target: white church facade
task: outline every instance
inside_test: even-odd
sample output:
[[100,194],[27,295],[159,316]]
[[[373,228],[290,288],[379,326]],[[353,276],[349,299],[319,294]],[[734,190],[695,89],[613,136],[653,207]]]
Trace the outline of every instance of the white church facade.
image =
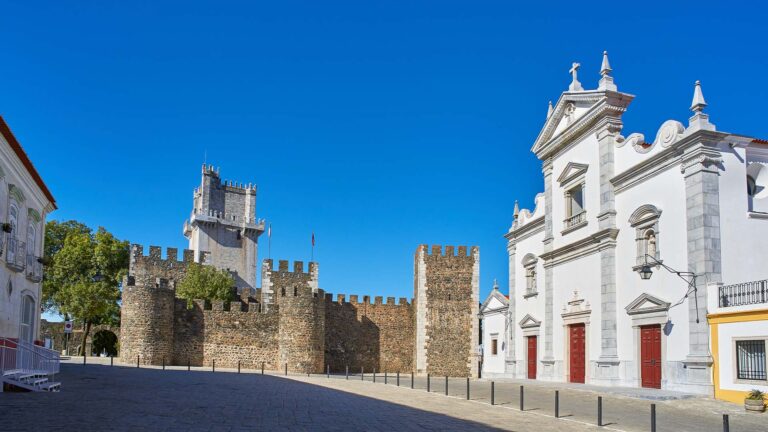
[[515,208],[514,221],[506,235],[509,260],[509,296],[504,296],[495,288],[479,312],[483,322],[483,375],[593,384],[659,388],[706,394],[713,392],[713,361],[707,317],[708,287],[767,279],[768,199],[768,142],[718,130],[703,111],[706,105],[699,82],[695,83],[691,116],[686,125],[673,119],[663,123],[653,139],[624,130],[622,117],[635,97],[616,88],[605,52],[598,88],[586,91],[578,80],[578,63],[571,69],[572,83],[550,110],[532,150],[541,162],[545,190],[536,196],[534,210]]

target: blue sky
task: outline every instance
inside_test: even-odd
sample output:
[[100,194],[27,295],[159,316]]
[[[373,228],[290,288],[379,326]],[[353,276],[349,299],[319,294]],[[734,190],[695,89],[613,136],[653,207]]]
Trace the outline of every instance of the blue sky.
[[413,288],[413,253],[419,243],[481,246],[481,298],[488,293],[495,277],[506,290],[507,267],[504,234],[510,225],[514,200],[529,208],[542,186],[539,161],[528,151],[545,119],[547,103],[568,87],[570,62],[581,61],[580,79],[586,88],[596,88],[602,50],[608,50],[618,89],[638,95],[626,114],[624,135],[637,131],[653,137],[663,120],[672,118],[687,122],[694,80],[701,79],[711,120],[719,129],[768,138],[764,106],[767,94],[766,9],[758,3],[665,2],[661,3],[513,2],[115,2],[10,2],[3,5],[0,28],[3,45],[0,109],[56,197],[59,207],[50,219],[77,219],[93,226],[102,226],[133,243],[186,247],[181,231],[204,158],[220,167],[223,178],[258,183],[257,214],[273,224],[272,258],[309,260],[311,231],[316,232],[321,288],[337,293],[411,297]]

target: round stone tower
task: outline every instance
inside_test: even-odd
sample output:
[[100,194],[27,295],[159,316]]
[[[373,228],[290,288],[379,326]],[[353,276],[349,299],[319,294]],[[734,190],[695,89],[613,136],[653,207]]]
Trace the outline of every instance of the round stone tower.
[[[286,284],[276,290],[275,294],[278,298],[279,324],[278,342],[279,346],[278,360],[281,370],[287,364],[289,371],[305,373],[323,373],[325,354],[325,306],[324,291],[313,287],[307,283],[297,282],[293,284]],[[310,271],[314,263],[310,263]]]
[[122,298],[121,317],[120,355],[123,362],[134,363],[139,355],[141,364],[160,365],[164,362],[170,364],[173,352],[173,331],[175,296],[174,289],[168,285],[168,279],[157,278],[154,284],[147,282],[137,284],[133,276],[129,276],[125,282]]

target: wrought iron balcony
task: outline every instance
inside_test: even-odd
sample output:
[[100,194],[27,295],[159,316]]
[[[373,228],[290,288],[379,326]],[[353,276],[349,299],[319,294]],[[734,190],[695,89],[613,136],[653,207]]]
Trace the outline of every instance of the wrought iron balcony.
[[6,254],[6,262],[8,267],[15,271],[21,271],[25,269],[26,249],[26,244],[11,236],[7,237]]
[[43,266],[38,257],[37,257],[32,254],[27,254],[26,269],[26,275],[28,279],[34,282],[40,282],[42,279],[42,272]]
[[719,287],[718,298],[720,307],[731,307],[758,304],[764,304],[768,303],[768,280],[761,280],[729,285]]

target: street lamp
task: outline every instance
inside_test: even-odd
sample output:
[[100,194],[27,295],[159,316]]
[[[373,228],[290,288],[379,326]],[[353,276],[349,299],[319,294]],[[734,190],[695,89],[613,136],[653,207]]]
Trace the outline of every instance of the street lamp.
[[[639,273],[642,280],[649,280],[653,273],[648,261],[649,257],[656,266],[660,266],[669,272],[675,274],[686,282],[689,288],[684,298],[687,298],[692,291],[694,295],[696,314],[696,323],[699,323],[698,302],[696,279],[697,275],[692,272],[682,272],[674,269],[664,264],[649,254],[645,254],[645,263],[640,268]],[[682,300],[674,305],[675,306],[683,302]]]
[[104,280],[104,276],[99,272],[97,270],[97,273],[92,277],[92,281],[95,282],[101,282]]

